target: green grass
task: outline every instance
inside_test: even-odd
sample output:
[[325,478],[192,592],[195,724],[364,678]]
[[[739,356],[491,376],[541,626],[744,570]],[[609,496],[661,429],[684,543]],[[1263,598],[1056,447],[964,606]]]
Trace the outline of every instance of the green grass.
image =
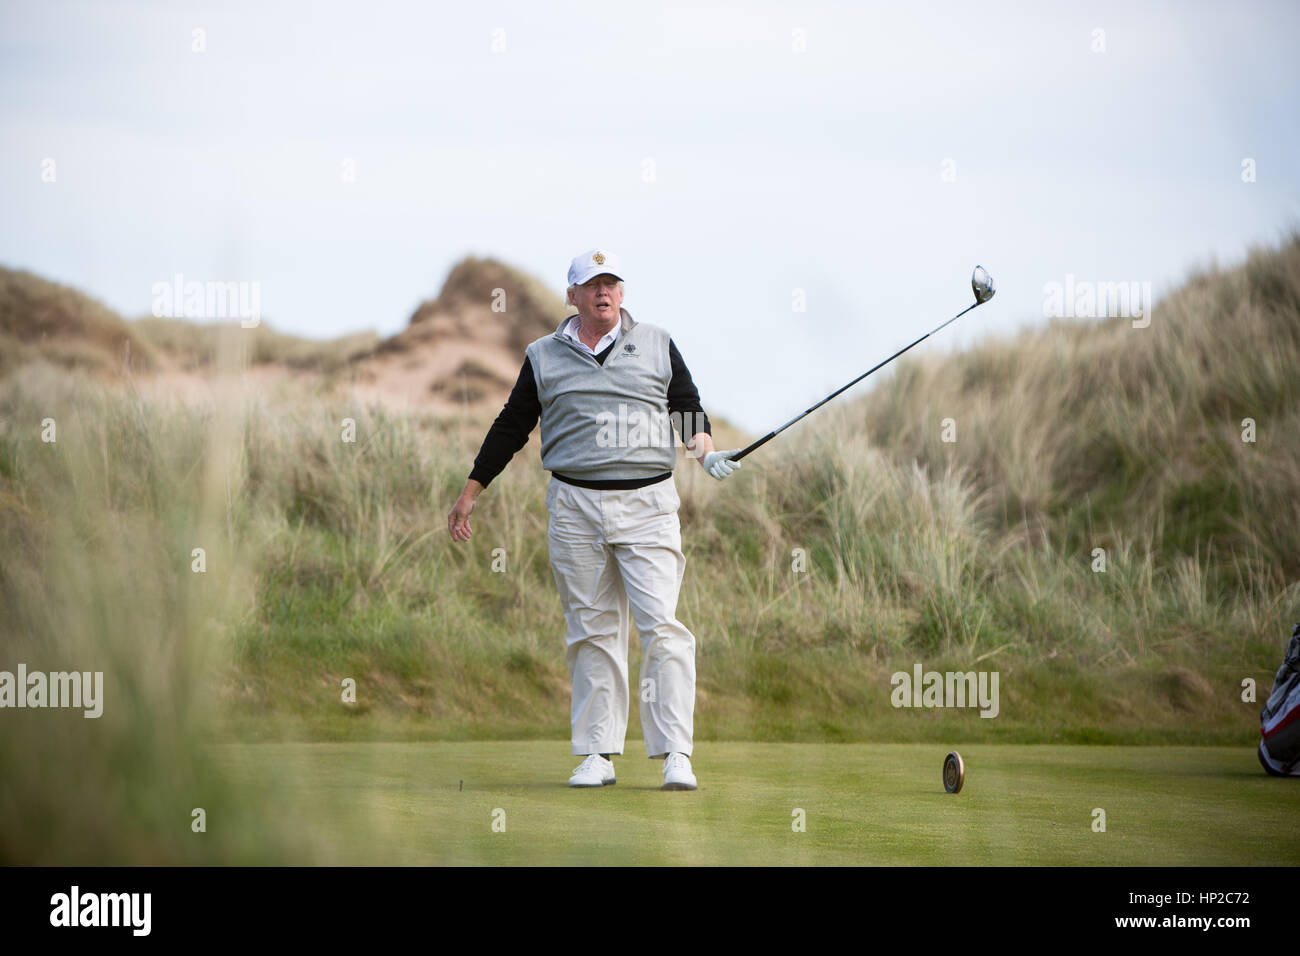
[[[566,778],[576,762],[563,742],[240,744],[220,747],[215,760],[233,785],[270,787],[280,796],[260,807],[261,814],[284,820],[311,817],[318,862],[354,864],[867,865],[1289,865],[1300,859],[1300,835],[1292,824],[1300,805],[1300,781],[1264,777],[1250,748],[962,745],[967,784],[957,796],[944,793],[939,775],[947,746],[935,744],[771,744],[723,742],[698,746],[693,761],[702,786],[693,793],[659,791],[661,763],[644,758],[641,741],[629,739],[627,755],[615,759],[619,783],[597,790],[570,790]],[[1106,832],[1093,832],[1094,808],[1106,812]],[[805,812],[806,832],[793,832],[794,810]],[[492,831],[495,811],[504,810],[505,832]]]

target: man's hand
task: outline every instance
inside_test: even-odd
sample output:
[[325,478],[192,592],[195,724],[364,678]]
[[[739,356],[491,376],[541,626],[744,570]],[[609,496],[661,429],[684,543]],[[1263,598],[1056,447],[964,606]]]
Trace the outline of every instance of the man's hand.
[[716,479],[720,480],[724,479],[742,466],[742,462],[730,460],[729,456],[740,449],[730,449],[732,450],[710,452],[701,460],[701,464],[710,475]]
[[475,480],[469,479],[455,505],[448,515],[448,528],[450,537],[453,542],[468,541],[473,534],[469,522],[470,515],[474,509],[477,496],[482,492],[484,486]]
[[688,455],[697,458],[705,470],[714,478],[720,480],[726,477],[741,466],[741,462],[732,462],[727,457],[739,449],[719,452],[714,450],[711,434],[699,431],[686,446]]

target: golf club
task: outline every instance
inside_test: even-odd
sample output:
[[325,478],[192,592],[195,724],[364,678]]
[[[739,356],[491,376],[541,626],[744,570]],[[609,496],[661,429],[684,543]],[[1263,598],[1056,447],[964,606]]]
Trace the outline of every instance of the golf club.
[[975,297],[975,302],[939,326],[927,333],[829,395],[797,416],[735,454],[730,456],[730,460],[740,460],[818,408],[922,342],[968,312],[991,299],[996,291],[993,279],[983,267],[977,265],[972,274],[971,284]]

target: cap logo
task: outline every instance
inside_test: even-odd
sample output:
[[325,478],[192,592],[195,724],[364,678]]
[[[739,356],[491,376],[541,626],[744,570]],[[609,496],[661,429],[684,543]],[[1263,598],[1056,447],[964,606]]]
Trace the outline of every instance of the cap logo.
[[598,265],[603,265],[606,260],[604,255],[599,252],[593,254],[593,261]]

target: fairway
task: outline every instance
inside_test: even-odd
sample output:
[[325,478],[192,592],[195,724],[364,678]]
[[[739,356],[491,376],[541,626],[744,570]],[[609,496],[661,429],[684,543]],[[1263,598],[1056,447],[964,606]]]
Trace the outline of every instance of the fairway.
[[[965,788],[957,796],[944,793],[940,771],[947,748],[930,744],[704,743],[693,757],[701,788],[695,792],[660,792],[660,762],[646,760],[639,741],[629,741],[629,754],[615,760],[619,783],[599,790],[572,790],[565,783],[577,762],[563,742],[225,744],[217,748],[217,761],[236,788],[261,793],[260,811],[308,830],[318,856],[286,863],[376,864],[833,865],[1280,865],[1300,860],[1300,837],[1292,826],[1300,805],[1300,780],[1266,778],[1250,748],[959,745],[967,768]],[[1105,810],[1105,833],[1093,830],[1094,808]],[[805,815],[806,832],[793,830],[797,809]]]

